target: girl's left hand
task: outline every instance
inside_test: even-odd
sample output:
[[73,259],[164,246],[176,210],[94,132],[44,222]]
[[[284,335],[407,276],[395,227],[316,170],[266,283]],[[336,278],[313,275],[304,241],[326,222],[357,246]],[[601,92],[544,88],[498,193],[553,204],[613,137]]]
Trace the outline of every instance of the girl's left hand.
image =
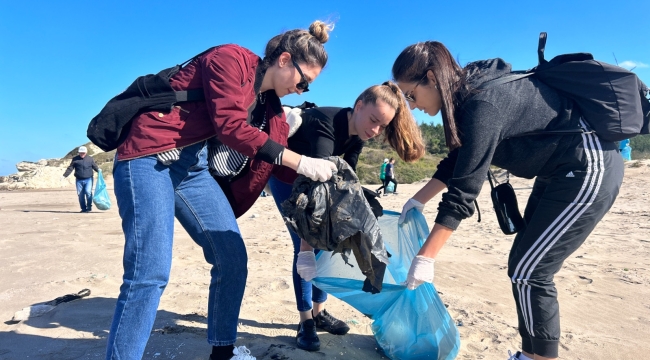
[[425,282],[433,283],[434,275],[434,267],[435,259],[427,257],[421,255],[417,255],[413,260],[408,273],[407,279],[405,284],[409,290],[413,290]]

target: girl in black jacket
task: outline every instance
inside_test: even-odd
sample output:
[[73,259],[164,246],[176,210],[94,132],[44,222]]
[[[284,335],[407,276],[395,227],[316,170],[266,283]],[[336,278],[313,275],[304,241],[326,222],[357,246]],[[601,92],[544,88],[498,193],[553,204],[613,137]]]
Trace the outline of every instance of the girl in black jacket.
[[496,165],[518,176],[536,180],[524,213],[525,226],[516,236],[509,256],[508,271],[516,304],[523,352],[513,355],[511,359],[557,359],[560,333],[557,293],[553,280],[564,260],[578,248],[611,207],[618,193],[623,178],[623,164],[615,143],[604,141],[592,133],[565,135],[540,135],[518,136],[533,131],[589,128],[572,101],[532,77],[478,91],[477,87],[484,82],[511,72],[509,64],[500,59],[474,62],[461,69],[443,44],[432,41],[410,45],[397,58],[392,69],[393,76],[412,107],[433,116],[441,111],[449,154],[439,165],[432,179],[404,205],[403,214],[414,207],[421,211],[425,203],[447,187],[439,205],[434,227],[410,268],[407,285],[413,289],[423,283],[433,281],[435,257],[461,221],[474,213],[473,203],[482,188],[490,165]]
[[[355,102],[354,108],[320,107],[286,109],[288,123],[301,123],[295,133],[290,132],[287,148],[299,154],[316,158],[326,158],[330,156],[341,156],[355,171],[359,156],[366,140],[384,133],[384,138],[397,152],[402,159],[408,162],[414,161],[424,156],[424,145],[417,125],[397,85],[391,82],[386,82],[366,89]],[[325,310],[324,304],[328,295],[309,282],[316,274],[314,249],[289,229],[294,245],[293,278],[297,307],[300,314],[300,322],[297,335],[297,348],[316,352],[321,346],[316,332],[317,327],[334,334],[341,335],[349,332],[349,327],[342,321],[335,318]],[[277,173],[269,182],[272,194],[280,212],[282,202],[289,198],[296,175],[296,174]]]

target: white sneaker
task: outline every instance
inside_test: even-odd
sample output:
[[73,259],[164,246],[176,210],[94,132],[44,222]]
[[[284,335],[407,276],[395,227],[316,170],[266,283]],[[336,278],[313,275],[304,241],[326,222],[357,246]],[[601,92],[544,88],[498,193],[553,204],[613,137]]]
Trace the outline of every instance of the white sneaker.
[[233,360],[256,360],[256,358],[252,356],[250,350],[248,349],[244,346],[238,346],[240,347],[235,347],[233,350],[233,354],[234,356],[230,359]]

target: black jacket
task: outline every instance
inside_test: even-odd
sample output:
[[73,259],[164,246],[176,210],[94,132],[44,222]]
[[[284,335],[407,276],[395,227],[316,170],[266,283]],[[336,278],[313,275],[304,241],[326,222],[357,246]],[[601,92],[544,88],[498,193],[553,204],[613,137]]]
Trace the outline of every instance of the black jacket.
[[356,167],[359,155],[362,151],[364,143],[357,135],[351,136],[349,134],[348,113],[353,109],[349,108],[327,107],[314,107],[302,110],[302,124],[293,136],[288,139],[288,148],[293,151],[299,154],[317,158],[326,158],[332,156],[339,156],[343,155],[343,159],[356,171]]
[[[557,158],[575,144],[580,135],[537,135],[512,137],[532,131],[574,129],[578,127],[580,114],[571,100],[562,96],[533,77],[524,79],[486,89],[468,98],[456,112],[462,146],[449,153],[440,163],[434,177],[447,184],[448,190],[442,197],[435,222],[455,230],[461,221],[474,213],[473,202],[480,192],[491,164],[507,170],[519,177],[530,178],[549,173],[556,165]],[[469,64],[470,75],[468,79],[472,87],[510,72],[512,66],[501,59],[492,59]]]
[[75,178],[80,179],[85,179],[93,177],[93,170],[98,173],[99,169],[94,160],[90,155],[86,155],[83,159],[81,156],[77,155],[72,160],[70,164],[63,175],[65,177],[69,176],[74,168],[74,174]]

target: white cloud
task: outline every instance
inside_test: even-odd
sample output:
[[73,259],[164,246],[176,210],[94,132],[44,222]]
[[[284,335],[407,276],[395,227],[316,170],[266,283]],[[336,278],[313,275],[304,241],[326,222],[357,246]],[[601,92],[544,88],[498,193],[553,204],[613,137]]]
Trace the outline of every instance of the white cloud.
[[640,62],[635,61],[631,61],[627,60],[628,61],[623,61],[623,62],[619,64],[619,66],[625,68],[629,69],[634,68],[646,68],[650,67],[650,65]]

